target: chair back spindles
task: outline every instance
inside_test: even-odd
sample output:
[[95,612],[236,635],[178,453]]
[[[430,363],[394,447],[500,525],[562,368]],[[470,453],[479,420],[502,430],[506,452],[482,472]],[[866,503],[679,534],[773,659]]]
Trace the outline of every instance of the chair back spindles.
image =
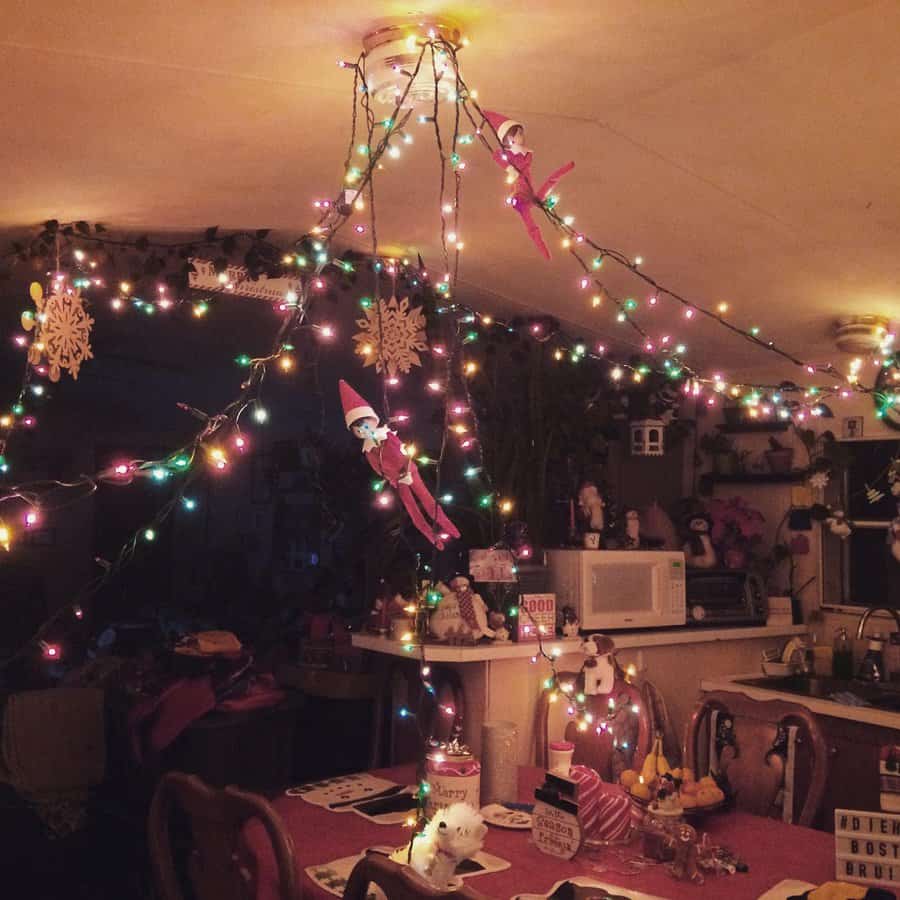
[[[800,811],[796,818],[797,824],[811,826],[822,805],[828,774],[829,751],[824,734],[815,717],[803,706],[781,701],[757,701],[739,693],[716,691],[704,695],[695,710],[688,727],[685,749],[685,763],[700,777],[698,767],[706,760],[706,768],[715,763],[726,778],[734,793],[737,808],[756,814],[769,815],[776,807],[776,799],[785,784],[786,753],[778,747],[790,726],[798,727],[794,744],[796,762],[794,784],[801,794]],[[708,753],[701,743],[710,744],[709,735],[713,713],[717,714],[718,728],[725,726],[722,737],[716,736],[715,746],[721,745],[718,760],[707,760]]]
[[[201,900],[252,900],[255,896],[254,888],[240,864],[238,852],[239,837],[244,824],[251,819],[257,820],[266,831],[275,859],[279,881],[279,900],[299,900],[295,870],[293,842],[281,819],[268,802],[259,796],[230,787],[221,790],[211,788],[196,776],[171,771],[162,777],[152,800],[148,823],[148,835],[151,863],[160,900],[185,900],[189,895]],[[173,846],[172,822],[179,812],[186,818],[188,827],[186,873],[180,872]],[[182,874],[186,874],[191,884],[190,895],[183,889]]]
[[[587,710],[593,714],[594,726],[606,723],[609,729],[598,734],[595,726],[581,732],[572,721],[565,727],[565,738],[575,744],[573,762],[595,768],[605,781],[615,781],[623,768],[640,768],[653,742],[653,734],[650,712],[638,688],[619,675],[610,693],[586,697]],[[547,767],[551,711],[558,705],[565,708],[568,698],[553,687],[543,689],[538,701],[535,724],[535,756],[538,767]],[[576,672],[559,672],[558,677],[561,684],[572,683],[574,696],[584,690],[584,676]],[[614,720],[607,720],[610,698],[619,712]],[[625,741],[628,747],[614,746],[614,739],[618,742]],[[554,691],[558,695],[554,703],[551,699]]]

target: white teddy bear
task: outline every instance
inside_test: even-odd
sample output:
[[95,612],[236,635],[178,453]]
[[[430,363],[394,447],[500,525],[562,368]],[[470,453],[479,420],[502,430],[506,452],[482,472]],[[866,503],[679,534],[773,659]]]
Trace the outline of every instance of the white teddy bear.
[[421,833],[413,839],[411,854],[409,844],[393,853],[391,858],[400,863],[410,863],[414,869],[442,891],[456,886],[455,872],[461,862],[473,856],[481,849],[487,830],[481,815],[467,803],[456,803],[437,811]]

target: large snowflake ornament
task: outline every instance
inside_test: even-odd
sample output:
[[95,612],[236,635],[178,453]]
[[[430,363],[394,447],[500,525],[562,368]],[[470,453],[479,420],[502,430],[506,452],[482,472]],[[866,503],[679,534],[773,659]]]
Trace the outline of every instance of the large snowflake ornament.
[[383,299],[365,309],[365,318],[358,319],[356,324],[362,330],[353,336],[356,343],[355,352],[364,358],[364,366],[374,365],[378,373],[385,372],[393,378],[398,372],[408,374],[413,365],[422,366],[419,351],[427,350],[426,320],[421,307],[411,307],[408,298],[391,297],[387,302]]
[[44,297],[43,288],[39,283],[33,282],[30,287],[30,293],[37,309],[37,315],[27,312],[22,314],[22,325],[27,330],[35,330],[34,340],[29,348],[28,361],[33,365],[38,365],[44,357],[47,361],[50,381],[59,382],[62,369],[67,369],[72,378],[77,380],[82,362],[93,358],[90,343],[90,335],[94,320],[86,313],[79,289],[70,287],[62,279],[54,280],[50,297]]

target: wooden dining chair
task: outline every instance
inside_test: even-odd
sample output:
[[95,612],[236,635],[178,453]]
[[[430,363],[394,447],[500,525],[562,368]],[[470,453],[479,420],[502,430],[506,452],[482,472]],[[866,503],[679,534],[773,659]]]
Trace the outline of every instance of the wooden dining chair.
[[[781,701],[757,701],[739,693],[716,691],[704,695],[695,710],[688,726],[685,750],[685,763],[699,776],[698,766],[705,771],[713,767],[724,775],[733,792],[738,809],[760,815],[782,817],[801,825],[811,826],[822,805],[828,774],[829,756],[825,736],[815,717],[803,706]],[[785,816],[784,798],[791,796],[793,801]],[[789,729],[793,726],[797,728],[792,749]]]
[[354,866],[344,890],[343,896],[344,900],[367,900],[370,885],[376,884],[390,900],[492,900],[488,896],[473,890],[466,885],[454,890],[440,890],[429,883],[413,869],[392,860],[380,850],[369,850]]
[[[653,735],[649,710],[636,686],[629,683],[620,675],[616,679],[611,693],[586,696],[585,701],[587,710],[593,715],[594,721],[588,731],[580,731],[572,720],[565,725],[565,739],[575,744],[573,762],[595,768],[605,781],[616,781],[621,770],[628,768],[639,769],[652,744]],[[553,688],[545,688],[539,698],[536,712],[535,731],[535,756],[538,767],[547,767],[551,711],[561,708],[564,712],[567,705],[566,695]],[[559,672],[559,684],[573,684],[572,696],[584,690],[584,674],[573,672]],[[608,720],[611,698],[617,711],[615,719]],[[598,734],[596,728],[605,722],[610,728]]]
[[[423,739],[427,741],[446,742],[455,737],[455,726],[464,721],[466,702],[465,691],[458,671],[447,666],[431,665],[430,681],[434,688],[434,694],[429,696],[422,684],[417,666],[415,670],[406,659],[390,667],[391,696],[395,714],[399,707],[408,707],[415,715],[401,718],[395,715],[390,732],[389,761],[391,765],[419,760]],[[452,714],[447,713],[448,708],[453,710]]]
[[[293,842],[281,819],[269,803],[260,796],[233,788],[213,789],[197,777],[178,772],[170,772],[163,776],[158,785],[151,804],[148,823],[148,835],[151,864],[160,900],[251,900],[256,896],[251,876],[240,865],[237,850],[242,827],[249,819],[259,819],[271,843],[278,873],[279,900],[299,900],[300,894],[296,879]],[[181,853],[175,851],[172,830],[173,819],[180,812],[188,821],[185,851],[186,863],[181,865]],[[189,892],[181,888],[185,882],[191,883]]]

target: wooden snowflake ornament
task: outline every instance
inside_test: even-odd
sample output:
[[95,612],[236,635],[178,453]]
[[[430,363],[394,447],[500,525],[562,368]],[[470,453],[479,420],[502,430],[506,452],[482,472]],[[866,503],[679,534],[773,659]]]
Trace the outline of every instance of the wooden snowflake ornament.
[[90,345],[90,335],[94,320],[86,313],[79,289],[70,287],[63,280],[56,280],[49,297],[44,297],[43,287],[35,281],[30,285],[30,295],[37,309],[36,315],[29,311],[22,314],[22,326],[27,331],[35,330],[34,340],[29,349],[28,360],[31,365],[38,365],[44,357],[47,361],[50,381],[59,382],[62,369],[67,369],[73,380],[77,380],[81,363],[93,357]]
[[355,352],[364,358],[364,366],[374,365],[378,374],[384,371],[393,378],[399,372],[408,375],[413,365],[422,366],[419,351],[427,350],[426,321],[421,307],[411,307],[408,298],[391,297],[388,301],[380,300],[375,304],[365,309],[365,318],[357,320],[357,326],[362,330],[353,336],[356,343]]

